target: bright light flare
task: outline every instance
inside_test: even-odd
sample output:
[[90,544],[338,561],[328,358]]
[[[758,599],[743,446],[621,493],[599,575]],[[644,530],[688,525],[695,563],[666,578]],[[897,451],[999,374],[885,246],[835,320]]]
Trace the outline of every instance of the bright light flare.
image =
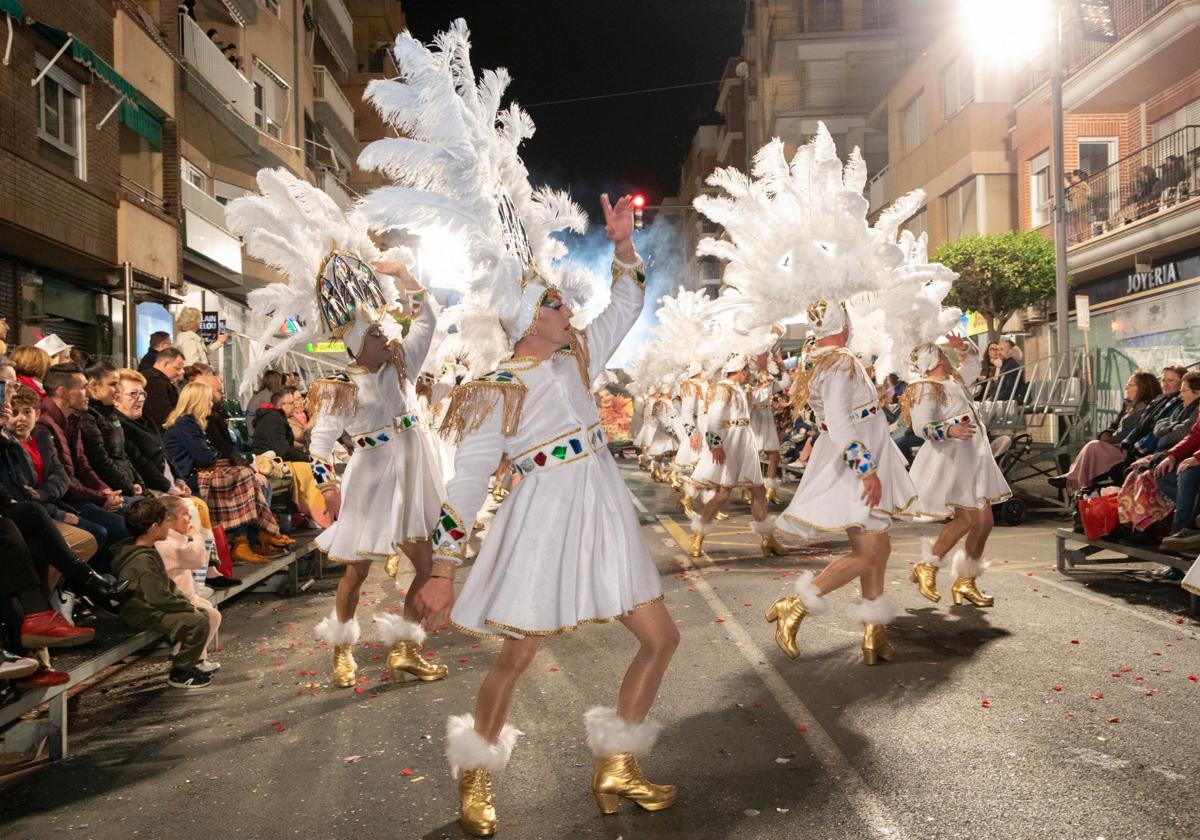
[[632,197],[633,208],[640,209],[645,208],[646,202],[646,197],[642,194],[637,194]]
[[416,262],[414,273],[425,288],[466,292],[471,277],[471,265],[467,252],[467,242],[461,237],[441,228],[430,228],[420,232],[419,243],[415,249]]
[[977,62],[994,66],[1022,67],[1040,54],[1049,42],[1055,0],[959,0],[959,26]]

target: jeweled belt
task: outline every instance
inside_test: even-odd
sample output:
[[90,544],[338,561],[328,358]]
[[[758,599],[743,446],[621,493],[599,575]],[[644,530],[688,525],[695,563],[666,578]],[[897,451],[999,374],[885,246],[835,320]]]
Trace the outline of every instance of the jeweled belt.
[[749,427],[751,422],[749,418],[740,418],[742,419],[726,420],[721,423],[722,428],[743,427]]
[[392,426],[353,436],[356,448],[365,449],[372,449],[388,443],[395,439],[395,434],[404,432],[418,425],[420,421],[417,414],[413,413],[396,417]]
[[597,424],[592,426],[585,432],[576,430],[525,452],[512,459],[511,469],[518,474],[524,476],[539,470],[543,470],[581,460],[606,446],[607,438],[601,426]]

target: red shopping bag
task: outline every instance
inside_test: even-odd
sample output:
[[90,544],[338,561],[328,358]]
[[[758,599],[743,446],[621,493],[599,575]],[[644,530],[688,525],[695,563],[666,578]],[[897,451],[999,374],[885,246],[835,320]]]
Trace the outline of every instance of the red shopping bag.
[[219,561],[218,570],[220,574],[226,577],[234,577],[232,556],[223,527],[217,526],[213,527],[214,542],[216,546]]
[[1086,537],[1090,540],[1098,539],[1112,532],[1117,527],[1119,519],[1118,508],[1118,496],[1114,494],[1105,496],[1096,496],[1078,499],[1078,508]]

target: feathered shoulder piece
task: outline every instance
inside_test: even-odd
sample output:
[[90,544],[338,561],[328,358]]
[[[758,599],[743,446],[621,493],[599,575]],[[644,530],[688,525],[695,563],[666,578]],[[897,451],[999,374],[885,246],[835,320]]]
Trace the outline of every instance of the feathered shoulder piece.
[[449,441],[458,444],[468,434],[479,429],[496,408],[502,405],[502,434],[507,437],[516,433],[520,423],[527,388],[517,373],[512,370],[499,369],[476,379],[458,385],[451,391],[449,403],[439,433]]
[[358,386],[346,373],[340,373],[311,382],[307,395],[311,405],[315,406],[317,412],[341,416],[353,416],[357,410]]
[[704,399],[704,387],[703,383],[694,379],[684,380],[679,387],[680,397],[691,397],[697,399]]
[[797,368],[791,391],[793,415],[797,416],[805,410],[809,400],[811,384],[814,378],[830,373],[838,373],[852,378],[859,366],[858,357],[846,347],[831,347],[820,352],[806,354]]
[[911,427],[911,413],[913,408],[920,403],[928,399],[932,399],[940,406],[948,405],[948,398],[944,384],[940,381],[929,379],[923,379],[909,384],[906,388],[900,402],[902,415],[905,422]]

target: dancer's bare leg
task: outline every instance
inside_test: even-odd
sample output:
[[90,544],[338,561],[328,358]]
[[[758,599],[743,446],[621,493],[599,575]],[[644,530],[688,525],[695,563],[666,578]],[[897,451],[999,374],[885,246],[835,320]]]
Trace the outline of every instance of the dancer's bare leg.
[[778,466],[781,454],[777,451],[768,451],[767,456],[768,463],[767,464],[766,479],[777,479]]
[[621,620],[640,642],[639,650],[629,667],[622,682],[617,707],[618,714],[623,720],[639,723],[645,719],[654,701],[661,681],[680,640],[678,630],[663,603],[659,602],[638,609]]
[[863,600],[874,600],[883,594],[885,582],[887,561],[890,555],[891,546],[889,533],[873,534],[860,533],[849,535],[853,552],[869,559],[866,569],[860,579]]
[[759,485],[750,487],[751,504],[751,511],[753,519],[760,522],[765,520],[768,514],[766,499],[766,491],[764,486]]
[[950,552],[959,541],[971,531],[973,522],[970,511],[960,508],[955,508],[953,518],[943,525],[933,545],[932,552],[936,557],[943,558]]
[[405,594],[403,615],[406,620],[416,623],[420,623],[421,617],[415,607],[416,595],[429,580],[431,576],[432,566],[432,543],[426,540],[403,543],[400,548],[414,566],[415,575]]
[[506,721],[517,682],[532,662],[541,644],[541,637],[527,637],[519,640],[509,639],[503,643],[500,654],[484,679],[477,697],[475,712],[475,730],[488,742],[496,742]]
[[714,496],[703,507],[701,513],[701,521],[706,525],[713,521],[717,513],[729,497],[731,488],[727,487],[717,487],[714,491]]
[[877,573],[879,581],[879,592],[868,596],[867,591],[871,589],[871,584],[867,582],[867,577],[879,562],[878,558],[882,555],[885,564],[890,550],[890,537],[887,533],[879,534],[866,534],[858,527],[846,530],[851,540],[851,552],[832,561],[811,582],[823,596],[845,585],[856,578],[863,578],[864,597],[875,598],[882,592],[882,574]]
[[969,511],[972,522],[970,531],[967,536],[965,547],[969,557],[974,558],[982,557],[989,537],[994,525],[994,518],[991,506],[986,506],[981,510]]
[[372,564],[368,562],[346,564],[337,588],[335,598],[335,608],[338,621],[344,623],[348,622],[354,618],[359,600],[361,586],[367,578]]

